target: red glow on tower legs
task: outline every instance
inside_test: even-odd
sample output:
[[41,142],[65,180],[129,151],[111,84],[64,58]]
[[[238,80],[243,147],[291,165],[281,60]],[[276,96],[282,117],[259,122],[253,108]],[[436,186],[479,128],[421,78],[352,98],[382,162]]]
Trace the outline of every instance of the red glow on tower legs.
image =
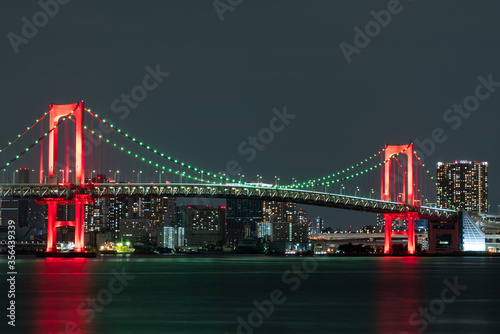
[[409,212],[408,219],[408,230],[407,234],[408,238],[408,247],[407,245],[408,250],[408,254],[415,254],[415,248],[416,250],[415,243],[415,226],[414,222],[416,217],[418,220],[418,215],[414,212],[410,213]]
[[[46,252],[52,252],[56,251],[57,238],[57,227],[70,226],[75,227],[75,252],[84,252],[84,224],[85,204],[91,203],[93,199],[88,195],[77,194],[74,199],[70,201],[62,199],[49,199],[43,200],[48,206],[48,218],[47,241],[47,245]],[[75,205],[75,221],[57,221],[57,206],[60,204],[68,204]]]
[[46,250],[47,252],[51,252],[56,250],[56,239],[57,233],[55,225],[57,214],[57,202],[55,201],[47,201],[48,209],[48,216],[47,239],[47,246]]
[[390,252],[391,245],[392,227],[392,218],[390,214],[384,214],[385,225],[385,229],[384,248],[384,254],[389,254]]
[[[386,162],[384,167],[382,201],[390,201],[391,177],[391,165],[390,160],[394,155],[401,154],[405,154],[407,157],[407,163],[406,168],[407,179],[404,185],[403,192],[403,202],[412,206],[414,205],[414,191],[413,143],[406,145],[385,145],[385,160]],[[408,254],[414,254],[416,249],[415,244],[415,219],[419,219],[418,212],[410,212],[408,211],[400,214],[384,214],[385,224],[384,254],[389,254],[391,249],[391,243],[392,235],[397,234],[403,234],[408,236]],[[392,221],[396,219],[405,219],[408,223],[408,229],[404,232],[396,232],[392,231]]]
[[84,241],[84,231],[85,209],[85,204],[91,202],[90,197],[86,195],[76,195],[75,204],[75,252],[83,252],[85,248]]
[[[391,250],[391,246],[392,236],[396,234],[401,235],[406,235],[408,239],[408,254],[415,254],[416,247],[415,242],[415,219],[419,219],[419,216],[417,212],[404,212],[406,213],[388,214],[384,214],[385,224],[384,254],[389,254]],[[392,221],[397,219],[407,220],[408,224],[408,228],[407,231],[392,231]]]

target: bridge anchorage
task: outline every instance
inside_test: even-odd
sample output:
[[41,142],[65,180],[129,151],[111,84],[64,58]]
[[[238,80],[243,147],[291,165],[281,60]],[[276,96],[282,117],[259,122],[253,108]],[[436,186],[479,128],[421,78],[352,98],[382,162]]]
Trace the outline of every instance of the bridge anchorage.
[[[329,207],[382,214],[384,218],[385,231],[384,254],[391,254],[391,240],[393,235],[402,234],[408,237],[408,254],[414,254],[416,250],[415,221],[419,219],[428,219],[430,224],[457,224],[459,215],[457,211],[431,207],[422,192],[422,169],[417,169],[419,162],[431,180],[432,179],[414,150],[413,144],[403,145],[386,145],[380,152],[357,164],[329,176],[290,185],[273,185],[263,186],[258,183],[237,181],[195,168],[160,153],[118,129],[85,108],[85,103],[81,101],[73,104],[58,105],[52,104],[46,114],[19,136],[23,135],[47,115],[49,120],[49,131],[25,151],[32,149],[36,143],[40,143],[40,174],[39,183],[0,184],[0,198],[23,199],[35,199],[37,203],[48,206],[47,253],[56,253],[57,229],[66,226],[75,227],[75,254],[85,254],[84,233],[86,205],[92,203],[97,199],[108,197],[191,197],[253,199],[268,201],[293,202],[299,204]],[[100,125],[108,126],[112,133],[132,145],[138,145],[160,160],[165,159],[195,173],[196,177],[185,175],[195,182],[182,182],[183,173],[158,164],[132,153],[123,146],[106,138],[100,141],[125,155],[129,159],[133,158],[179,178],[179,183],[170,182],[164,183],[140,183],[138,174],[136,183],[116,182],[116,171],[114,183],[99,183],[92,178],[85,179],[85,154],[90,154],[90,174],[93,168],[93,160],[97,159],[91,144],[86,145],[85,134],[101,138],[84,121],[87,114],[98,120]],[[358,196],[359,186],[354,197],[343,194],[343,183],[368,174],[378,180],[378,176],[371,172],[377,168],[381,169],[380,184],[380,200],[372,197],[378,197],[374,189],[379,187],[371,182],[367,188],[372,188],[369,197]],[[60,205],[74,205],[75,218],[71,220],[58,220],[57,210]],[[69,130],[65,127],[66,139],[61,147],[59,139],[59,124],[67,119],[76,125]],[[407,230],[393,230],[393,221],[407,221]],[[44,160],[44,149],[40,141],[48,136],[48,158]],[[325,189],[331,185],[339,186],[339,194]],[[0,168],[3,169],[24,154],[24,152]],[[370,163],[376,164],[356,173],[354,168],[364,168]],[[64,162],[58,155],[63,149],[66,153]],[[69,161],[69,149],[74,153],[74,161]],[[64,171],[62,179],[58,179],[58,171]],[[378,163],[372,159],[382,156],[382,161]],[[43,171],[47,171],[45,180]],[[68,177],[74,171],[73,178]],[[426,205],[421,204],[425,198]],[[419,189],[417,180],[421,182]]]

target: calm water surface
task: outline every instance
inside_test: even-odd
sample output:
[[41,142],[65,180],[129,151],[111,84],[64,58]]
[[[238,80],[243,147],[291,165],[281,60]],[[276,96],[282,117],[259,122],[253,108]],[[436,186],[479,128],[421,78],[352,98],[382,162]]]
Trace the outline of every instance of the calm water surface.
[[[137,258],[128,256],[111,256],[94,259],[37,259],[29,257],[17,257],[16,328],[9,328],[4,314],[0,328],[1,333],[253,333],[500,333],[500,258],[428,258],[406,257],[354,258],[317,258],[242,256],[199,257],[195,256],[174,256]],[[6,259],[1,257],[1,297],[3,311],[7,305]],[[117,280],[118,272],[128,274]],[[261,312],[254,302],[264,308]],[[272,295],[276,304],[270,301]]]

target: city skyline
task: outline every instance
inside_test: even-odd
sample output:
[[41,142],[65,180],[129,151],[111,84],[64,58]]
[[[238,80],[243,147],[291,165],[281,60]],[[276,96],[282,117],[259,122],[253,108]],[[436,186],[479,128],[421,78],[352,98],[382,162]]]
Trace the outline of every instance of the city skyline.
[[[226,171],[228,161],[236,160],[247,177],[265,176],[265,182],[273,183],[275,174],[289,184],[293,178],[303,181],[349,167],[351,163],[376,151],[386,143],[403,144],[412,139],[422,145],[426,165],[433,166],[439,161],[470,160],[490,162],[490,204],[495,209],[500,203],[500,182],[495,171],[500,162],[483,143],[495,141],[495,106],[498,102],[494,83],[488,99],[474,112],[447,113],[475,92],[479,77],[497,82],[496,52],[488,47],[494,38],[493,19],[483,19],[493,15],[487,4],[454,4],[456,10],[445,18],[438,14],[447,5],[435,4],[436,11],[427,11],[424,5],[406,4],[402,13],[393,17],[391,24],[348,64],[336,41],[352,44],[353,28],[371,18],[372,4],[315,4],[314,15],[303,18],[297,2],[282,6],[272,3],[264,5],[269,14],[288,13],[279,28],[270,20],[255,28],[272,34],[261,33],[262,39],[251,39],[255,32],[242,25],[242,21],[258,16],[263,7],[253,3],[240,6],[221,23],[211,4],[194,8],[185,3],[159,3],[163,11],[145,12],[150,19],[130,19],[130,4],[116,9],[112,4],[99,4],[101,12],[87,14],[88,7],[74,2],[61,7],[59,14],[27,44],[19,45],[19,53],[14,53],[8,39],[0,47],[5,56],[4,76],[11,78],[12,94],[3,98],[6,109],[20,111],[9,116],[9,126],[0,133],[1,142],[8,142],[24,125],[24,119],[35,119],[49,103],[68,103],[83,98],[99,113],[128,131],[134,130],[146,142],[157,142],[160,149],[195,165],[205,166],[211,170]],[[249,162],[250,154],[240,154],[237,147],[243,143],[243,151],[251,148],[248,136],[255,136],[275,115],[272,109],[283,111],[284,105],[295,118]],[[114,101],[130,91],[158,66],[160,72],[169,74],[134,108],[117,112],[111,107]],[[46,46],[69,41],[74,33],[90,54],[98,54],[109,61],[90,65],[77,44],[71,43],[64,49],[53,48],[39,57],[40,66],[16,61],[34,54]],[[310,212],[323,217],[328,224],[336,225],[340,222],[367,224],[373,222],[372,216],[336,210],[305,208]],[[17,34],[23,25],[17,18],[39,10],[37,6],[25,8],[17,4],[5,4],[3,25]],[[474,26],[467,27],[469,36],[482,36],[482,39],[467,39],[466,43],[473,52],[456,48],[465,42],[455,34],[465,27],[442,24],[442,20],[461,21],[464,11],[473,17],[481,17]],[[89,23],[105,18],[116,25],[103,36],[99,36],[100,28]],[[187,14],[205,27],[202,31],[192,32],[188,22],[179,19]],[[120,33],[126,27],[120,17],[129,18],[136,33],[126,37]],[[139,45],[148,45],[148,55],[135,48],[124,47],[129,39],[137,40]],[[127,57],[116,57],[116,50],[104,43],[110,35],[120,46],[119,52]],[[446,57],[430,58],[424,55],[428,53],[453,54],[455,61],[451,64]],[[417,32],[410,28],[418,23],[418,17],[427,17],[428,23]],[[47,77],[43,68],[66,68]],[[479,134],[480,142],[473,141],[459,133]],[[443,129],[439,142],[432,139],[434,129]],[[392,40],[413,42],[404,47],[388,43]],[[268,53],[278,38],[280,53]],[[32,92],[29,101],[14,92]],[[67,80],[67,73],[78,75],[80,80]],[[264,66],[275,70],[258,72]],[[148,34],[143,34],[142,26],[148,26]],[[314,83],[315,89],[308,91],[309,83]],[[324,13],[331,13],[331,20],[327,20]],[[165,116],[166,122],[153,121]],[[234,25],[235,29],[223,29],[227,25]],[[85,26],[87,34],[78,34]],[[289,68],[297,68],[291,77]],[[23,80],[27,72],[32,80]],[[170,44],[156,43],[167,39]],[[397,71],[386,71],[390,68],[402,69]],[[110,73],[102,78],[99,73]],[[316,14],[323,19],[318,23]]]

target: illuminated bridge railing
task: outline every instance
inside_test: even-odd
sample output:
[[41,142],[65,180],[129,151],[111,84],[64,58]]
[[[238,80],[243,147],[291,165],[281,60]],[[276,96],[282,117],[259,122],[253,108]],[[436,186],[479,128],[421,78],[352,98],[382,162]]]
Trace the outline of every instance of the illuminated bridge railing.
[[409,211],[418,212],[420,216],[450,220],[457,218],[457,212],[450,210],[427,207],[412,207],[405,204],[351,196],[293,189],[237,185],[203,184],[153,184],[147,183],[139,184],[114,183],[110,184],[91,184],[80,187],[76,186],[48,185],[32,184],[0,185],[0,198],[27,198],[40,198],[64,197],[69,198],[76,194],[87,194],[95,198],[102,197],[161,197],[165,196],[184,197],[233,198],[258,199],[272,201],[288,201],[300,204],[319,206],[377,213],[403,213]]
[[35,184],[0,184],[0,199],[8,198],[11,199],[27,199],[32,198],[36,199],[64,197],[70,197],[74,195],[76,187],[63,186],[44,184],[45,185]]

